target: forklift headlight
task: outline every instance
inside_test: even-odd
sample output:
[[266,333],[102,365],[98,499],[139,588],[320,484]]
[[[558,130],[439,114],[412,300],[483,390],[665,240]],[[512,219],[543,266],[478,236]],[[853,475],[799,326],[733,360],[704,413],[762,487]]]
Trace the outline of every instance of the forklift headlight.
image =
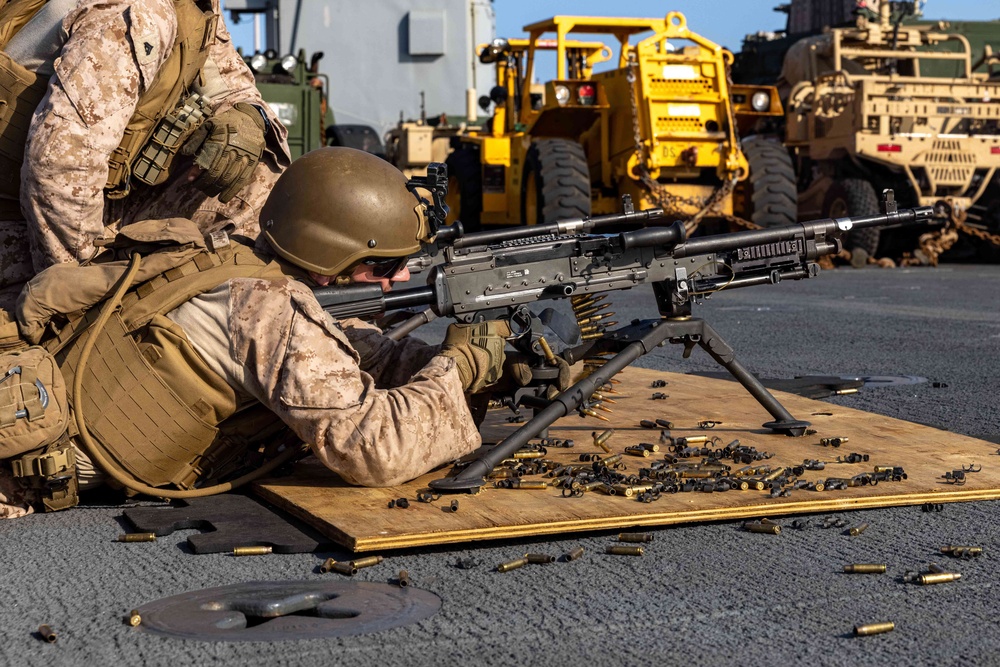
[[293,73],[298,63],[296,56],[292,54],[289,54],[281,58],[279,65],[283,71],[289,74]]
[[758,112],[765,112],[769,110],[771,103],[770,94],[764,91],[759,91],[754,93],[751,99],[751,105],[754,110]]
[[556,102],[561,106],[566,105],[570,99],[570,89],[564,85],[557,85],[554,90]]
[[249,64],[250,68],[255,72],[262,72],[267,64],[267,58],[264,54],[258,53],[250,57]]

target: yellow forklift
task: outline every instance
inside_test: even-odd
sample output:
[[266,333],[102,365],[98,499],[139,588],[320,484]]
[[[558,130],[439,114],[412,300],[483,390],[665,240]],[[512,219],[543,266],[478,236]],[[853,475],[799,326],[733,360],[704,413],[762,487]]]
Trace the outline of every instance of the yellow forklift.
[[[673,11],[661,19],[606,18],[559,16],[527,26],[528,40],[495,40],[481,50],[480,61],[496,65],[497,85],[479,104],[494,114],[482,129],[456,136],[448,159],[452,215],[474,230],[484,225],[529,225],[584,215],[617,212],[622,195],[629,194],[637,207],[661,206],[675,219],[685,220],[691,233],[702,221],[739,221],[741,215],[760,227],[795,222],[796,183],[790,157],[781,144],[758,135],[741,142],[740,137],[754,133],[765,121],[783,116],[776,88],[765,86],[733,86],[727,76],[733,54],[688,29],[684,15]],[[558,78],[541,85],[531,85],[539,53],[555,50]],[[613,59],[612,49],[602,42],[569,40],[572,35],[611,35],[618,43],[617,67],[595,73],[594,68]]]

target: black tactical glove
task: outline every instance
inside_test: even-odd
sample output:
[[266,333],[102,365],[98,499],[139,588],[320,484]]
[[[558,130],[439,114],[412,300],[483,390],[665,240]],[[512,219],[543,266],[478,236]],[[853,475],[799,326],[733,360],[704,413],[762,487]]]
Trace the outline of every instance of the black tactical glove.
[[232,108],[211,117],[196,130],[183,146],[182,154],[195,156],[195,164],[203,170],[195,183],[197,187],[210,196],[217,196],[222,203],[230,201],[250,180],[265,147],[265,119],[261,112],[251,104],[239,102]]
[[505,358],[504,349],[507,337],[511,335],[509,325],[502,321],[490,321],[474,324],[453,324],[449,326],[440,355],[454,358],[463,384],[467,392],[477,393],[500,379]]

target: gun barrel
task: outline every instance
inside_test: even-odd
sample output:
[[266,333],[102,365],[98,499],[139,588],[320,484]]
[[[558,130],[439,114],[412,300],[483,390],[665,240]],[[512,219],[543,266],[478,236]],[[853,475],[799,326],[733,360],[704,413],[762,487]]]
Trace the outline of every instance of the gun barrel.
[[920,207],[908,209],[901,209],[895,213],[834,219],[830,218],[820,220],[777,227],[697,238],[680,243],[674,250],[673,257],[679,258],[712,253],[728,252],[739,248],[781,242],[803,237],[811,238],[821,233],[832,236],[846,233],[855,228],[880,227],[890,225],[907,225],[932,219],[934,210],[930,207]]
[[592,232],[604,228],[628,225],[642,226],[649,222],[661,219],[664,215],[663,210],[658,208],[628,213],[613,214],[601,216],[572,218],[556,222],[536,225],[528,227],[523,226],[468,234],[456,239],[452,245],[456,248],[484,245],[490,245],[529,237],[559,234],[572,234]]

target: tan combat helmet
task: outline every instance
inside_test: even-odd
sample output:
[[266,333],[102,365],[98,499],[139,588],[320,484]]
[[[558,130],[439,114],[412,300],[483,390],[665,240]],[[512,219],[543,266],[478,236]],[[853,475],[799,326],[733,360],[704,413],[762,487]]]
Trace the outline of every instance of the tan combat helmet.
[[337,276],[363,260],[374,258],[401,258],[418,251],[429,235],[423,204],[406,187],[407,181],[403,174],[386,161],[364,151],[342,147],[324,147],[312,151],[297,159],[278,179],[261,211],[260,226],[266,239],[279,256],[299,267],[326,276]]

